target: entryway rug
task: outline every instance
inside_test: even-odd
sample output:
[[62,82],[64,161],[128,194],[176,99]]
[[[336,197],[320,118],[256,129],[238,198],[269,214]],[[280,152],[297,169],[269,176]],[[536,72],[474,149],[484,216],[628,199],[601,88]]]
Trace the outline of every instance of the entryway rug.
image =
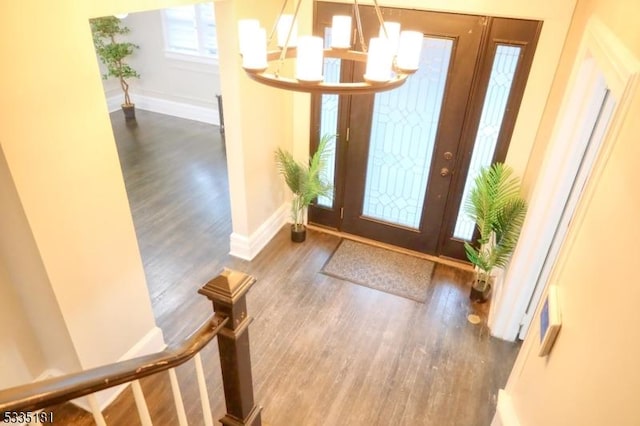
[[327,275],[385,292],[410,299],[422,303],[426,300],[434,266],[433,262],[427,260],[350,240],[343,239],[336,250],[323,268],[321,272]]

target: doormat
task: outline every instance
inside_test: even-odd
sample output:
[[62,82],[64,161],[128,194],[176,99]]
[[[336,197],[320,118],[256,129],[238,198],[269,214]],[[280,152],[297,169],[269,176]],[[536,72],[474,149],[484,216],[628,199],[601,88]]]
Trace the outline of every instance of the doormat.
[[349,240],[344,239],[322,269],[323,274],[423,303],[425,302],[435,264],[428,260]]

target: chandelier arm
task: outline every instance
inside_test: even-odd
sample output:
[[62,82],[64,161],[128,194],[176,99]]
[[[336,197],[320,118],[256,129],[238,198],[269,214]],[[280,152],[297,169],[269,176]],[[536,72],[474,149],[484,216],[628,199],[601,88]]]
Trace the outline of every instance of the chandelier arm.
[[285,10],[288,2],[288,0],[284,0],[283,3],[282,7],[274,24],[267,40],[267,44],[269,45],[273,39],[274,35],[276,34],[278,23],[280,19],[284,13]]
[[[389,39],[389,35],[385,24],[383,16],[377,0],[373,0],[374,6],[379,23],[384,35],[384,36],[387,40]],[[398,70],[397,61],[397,56],[394,54],[392,62],[392,66],[395,71],[400,71]]]
[[[278,76],[281,68],[287,55],[287,52],[291,36],[293,32],[293,28],[294,28],[302,1],[303,0],[298,0],[292,21],[288,31],[286,39],[280,55],[277,67],[275,73],[276,76]],[[287,1],[285,0],[285,6]],[[276,25],[277,28],[277,22]]]
[[300,83],[298,80],[285,77],[280,77],[263,72],[261,73],[247,73],[248,77],[267,86],[291,91],[316,94],[327,94],[350,95],[371,94],[391,90],[403,85],[409,75],[406,74],[399,74],[390,81],[382,83],[371,82],[341,83]]
[[385,38],[389,39],[389,36],[385,25],[384,24],[384,20],[377,0],[373,0],[374,6],[375,11],[380,25],[383,31]]
[[[319,79],[289,78],[278,75],[286,59],[298,58],[299,47],[289,48],[289,44],[294,34],[294,26],[301,7],[302,0],[297,0],[292,23],[289,29],[283,46],[266,52],[267,63],[273,63],[276,73],[266,73],[268,65],[260,68],[243,67],[249,77],[258,82],[276,88],[293,91],[320,94],[326,93],[342,95],[348,95],[371,94],[394,89],[404,84],[410,74],[414,73],[418,69],[402,69],[397,67],[395,57],[393,60],[392,71],[390,79],[380,78],[377,74],[363,75],[364,81],[348,83],[344,82],[329,83]],[[355,47],[359,38],[361,46],[360,51],[342,47],[325,48],[323,54],[324,58],[333,58],[366,63],[369,58],[365,41],[359,6],[359,0],[353,0],[354,5],[353,14],[356,20],[356,34],[351,34],[351,44]],[[374,5],[377,17],[383,28],[383,34],[388,36],[381,10],[377,0],[372,0]],[[278,18],[280,20],[287,6],[288,0],[284,0],[283,7]],[[278,31],[277,23],[269,38],[270,42]]]
[[367,46],[365,43],[361,20],[360,15],[358,0],[354,0],[354,9],[356,21],[356,32],[358,33],[363,52],[367,54]]

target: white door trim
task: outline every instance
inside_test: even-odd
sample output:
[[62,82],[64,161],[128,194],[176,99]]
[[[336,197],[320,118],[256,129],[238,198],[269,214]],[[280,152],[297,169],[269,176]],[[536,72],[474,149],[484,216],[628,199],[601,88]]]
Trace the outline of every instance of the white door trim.
[[[530,207],[523,228],[520,240],[507,271],[498,297],[494,297],[489,317],[489,326],[493,336],[512,341],[516,339],[520,325],[527,310],[564,209],[569,191],[576,177],[576,145],[581,142],[579,136],[586,116],[589,112],[589,99],[597,84],[597,75],[604,76],[605,82],[617,105],[612,113],[613,123],[605,139],[616,140],[611,135],[617,133],[616,112],[624,106],[626,110],[629,97],[636,87],[640,65],[636,59],[607,27],[594,16],[587,25],[567,87],[559,114],[560,119],[556,122],[543,164],[530,201]],[[613,144],[605,143],[595,163],[605,162]]]
[[559,254],[583,191],[585,185],[588,180],[599,153],[617,103],[611,95],[607,96],[608,91],[601,73],[595,68],[602,86],[594,88],[594,92],[590,93],[590,104],[599,111],[594,111],[594,116],[584,123],[583,130],[590,133],[582,136],[586,146],[581,146],[582,151],[576,151],[576,160],[581,154],[582,158],[577,170],[574,182],[566,197],[566,202],[550,245],[535,286],[534,292],[523,319],[518,337],[523,341],[527,333],[536,309]]

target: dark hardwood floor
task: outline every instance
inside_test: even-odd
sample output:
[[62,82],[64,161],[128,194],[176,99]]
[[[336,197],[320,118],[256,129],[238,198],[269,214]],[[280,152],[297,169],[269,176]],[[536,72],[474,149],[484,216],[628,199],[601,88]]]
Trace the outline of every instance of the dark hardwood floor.
[[[250,333],[256,399],[263,408],[263,421],[270,426],[407,425],[488,425],[495,410],[497,390],[504,385],[520,346],[490,338],[486,324],[486,306],[472,306],[468,299],[470,272],[439,264],[435,268],[427,302],[423,304],[323,275],[319,271],[339,243],[339,237],[309,230],[307,241],[301,245],[290,242],[287,228],[282,230],[251,263],[228,256],[231,229],[224,149],[216,127],[138,110],[137,124],[126,125],[118,113],[111,116],[155,315],[168,342],[183,338],[212,311],[210,304],[195,291],[225,266],[253,274],[258,280],[248,296],[249,314],[255,317]],[[155,425],[177,425],[167,374],[141,380]],[[224,413],[216,342],[202,350],[215,420]],[[177,369],[190,424],[203,424],[193,364],[189,362]],[[139,425],[131,391],[127,389],[105,412],[108,425]],[[56,424],[93,425],[91,416],[68,404],[55,408]],[[466,318],[471,311],[484,318],[481,325],[471,325]]]
[[205,312],[197,318],[191,318],[189,304],[194,298],[194,290],[224,266],[229,249],[229,237],[232,233],[225,152],[217,127],[207,124],[139,110],[136,121],[124,122],[120,110],[112,114],[112,123],[147,281],[154,311],[158,324],[163,329],[167,342],[189,333],[192,323],[177,327],[175,317],[184,317],[197,320],[206,318]]

